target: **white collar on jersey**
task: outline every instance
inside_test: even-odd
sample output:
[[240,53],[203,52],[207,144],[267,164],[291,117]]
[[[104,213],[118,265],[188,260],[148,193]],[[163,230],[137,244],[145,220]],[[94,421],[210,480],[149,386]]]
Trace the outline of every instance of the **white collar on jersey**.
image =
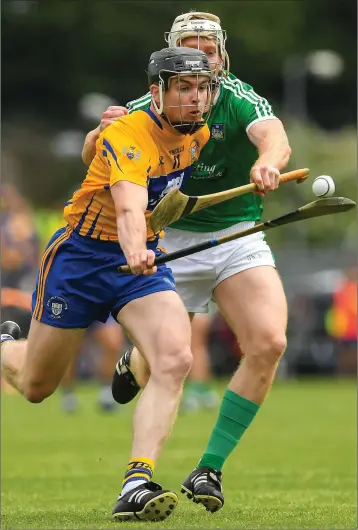
[[213,104],[214,105],[216,104],[220,95],[221,87],[221,81],[218,87],[217,91],[214,97]]

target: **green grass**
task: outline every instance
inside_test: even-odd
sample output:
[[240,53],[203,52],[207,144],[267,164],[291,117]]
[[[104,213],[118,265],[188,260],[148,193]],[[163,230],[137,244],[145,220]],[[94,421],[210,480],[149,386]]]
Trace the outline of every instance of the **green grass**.
[[[165,523],[151,523],[150,528],[286,528],[356,528],[356,381],[309,381],[303,382],[278,382],[256,420],[224,468],[225,507],[217,514],[210,514],[181,495],[179,507]],[[30,405],[17,395],[3,395],[2,401],[2,529],[20,528],[97,529],[120,527],[125,528],[146,528],[148,524],[112,523],[110,513],[119,489],[130,448],[132,406],[127,406],[120,414],[100,415],[96,410],[94,387],[82,387],[80,391],[82,408],[76,415],[66,416],[61,412],[57,395],[41,405]],[[180,416],[157,467],[155,479],[167,487],[178,491],[181,482],[198,461],[216,417],[217,411]]]

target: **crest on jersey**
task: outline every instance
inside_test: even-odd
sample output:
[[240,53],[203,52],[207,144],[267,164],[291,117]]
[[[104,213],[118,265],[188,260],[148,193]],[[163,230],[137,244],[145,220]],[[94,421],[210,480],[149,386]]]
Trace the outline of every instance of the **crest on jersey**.
[[198,158],[198,154],[199,142],[195,139],[193,139],[190,144],[189,149],[191,159],[190,164],[193,164]]
[[220,124],[216,123],[218,124],[213,124],[211,127],[211,137],[218,140],[224,140],[225,134],[225,129],[224,124]]
[[129,148],[126,146],[124,146],[122,150],[122,154],[127,156],[130,160],[139,160],[139,159],[141,155],[141,151],[139,150],[134,146],[129,146]]
[[51,316],[56,319],[60,319],[68,308],[66,300],[64,298],[56,296],[53,296],[48,300],[47,305],[51,313]]

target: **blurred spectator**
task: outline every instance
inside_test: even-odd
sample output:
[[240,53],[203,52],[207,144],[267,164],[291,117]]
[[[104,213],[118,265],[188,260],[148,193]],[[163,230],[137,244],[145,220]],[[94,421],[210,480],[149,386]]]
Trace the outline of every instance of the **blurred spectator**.
[[[2,287],[1,290],[1,317],[2,321],[11,320],[17,322],[21,329],[21,338],[26,338],[29,331],[31,319],[31,301],[32,295],[28,292],[6,287]],[[11,386],[7,384],[5,380],[1,377],[1,387],[7,391],[13,393],[17,392]]]
[[346,270],[346,277],[337,286],[333,294],[332,305],[326,315],[326,324],[327,332],[337,341],[338,351],[338,372],[341,374],[356,374],[357,370],[357,269],[355,265]]
[[218,311],[213,317],[209,332],[211,367],[213,374],[217,376],[231,376],[234,371],[236,371],[239,364],[242,358],[243,354],[238,343],[235,335],[229,327],[220,313]]
[[26,200],[21,195],[15,187],[9,184],[5,184],[1,188],[2,199],[1,204],[1,258],[2,286],[20,289],[29,290],[33,287],[33,281],[38,267],[40,252],[40,246],[33,215],[30,207]]
[[2,321],[13,320],[20,325],[22,338],[27,337],[31,319],[31,292],[39,262],[40,252],[39,238],[37,234],[33,215],[29,204],[14,186],[10,184],[2,184],[1,189],[1,297],[1,309]]
[[191,411],[196,411],[201,408],[208,409],[215,407],[219,400],[218,395],[212,387],[212,372],[209,353],[209,334],[214,312],[213,310],[208,314],[195,314],[192,325],[192,341],[193,363],[186,383],[180,411],[186,412]]
[[56,231],[66,225],[64,218],[63,211],[63,202],[61,205],[55,204],[53,208],[49,209],[42,209],[36,211],[36,220],[37,230],[39,235],[41,248],[43,252],[44,252],[49,240]]

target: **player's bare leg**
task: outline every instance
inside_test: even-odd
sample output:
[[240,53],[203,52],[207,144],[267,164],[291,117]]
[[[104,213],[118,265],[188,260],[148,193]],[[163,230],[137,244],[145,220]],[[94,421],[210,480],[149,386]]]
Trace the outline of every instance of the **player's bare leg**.
[[227,322],[236,335],[241,348],[245,355],[242,363],[229,384],[229,389],[243,396],[248,400],[261,405],[269,392],[280,359],[286,348],[287,304],[281,280],[277,272],[273,267],[263,266],[249,269],[233,276],[219,284],[215,291],[216,300]]
[[[153,511],[153,518],[162,514],[163,518],[174,509],[177,503],[176,494],[164,490],[158,497],[156,493],[156,485],[151,480],[155,464],[164,443],[170,432],[175,420],[182,392],[184,381],[190,369],[192,360],[190,345],[190,322],[182,302],[178,295],[173,290],[153,294],[131,301],[118,313],[118,320],[145,357],[150,367],[150,376],[136,407],[133,423],[133,439],[131,455],[125,475],[121,494],[113,511],[114,518],[126,521],[130,516],[130,512],[136,512],[136,517],[146,510]],[[143,498],[147,503],[143,510],[133,509],[133,502],[143,503]],[[144,497],[137,500],[135,496],[137,491]],[[150,519],[150,513],[146,511],[146,519]]]
[[[175,418],[181,394],[184,381],[191,367],[192,359],[190,344],[190,323],[184,307],[178,295],[170,290],[134,300],[125,306],[119,313],[119,321],[128,332],[136,345],[143,353],[150,367],[150,376],[137,405],[134,421],[135,434],[133,444],[132,456],[140,454],[144,450],[148,459],[156,460],[162,445],[170,430]],[[151,307],[156,307],[155,312]]]
[[[217,397],[216,393],[207,388],[211,377],[209,364],[208,351],[208,335],[210,320],[209,315],[197,314],[194,319],[194,313],[188,313],[192,323],[192,342],[193,364],[187,380],[188,386],[185,390],[181,407],[185,410],[195,410],[201,406],[210,408],[217,403]],[[128,403],[135,397],[141,388],[144,388],[148,381],[150,374],[150,369],[148,364],[136,347],[131,347],[122,357],[117,363],[116,370],[113,376],[112,389],[112,393],[116,401],[122,404]]]
[[[140,389],[145,387],[150,375],[150,369],[148,364],[136,347],[131,347],[122,357],[117,363],[116,370],[113,377],[112,390],[113,395],[117,402],[124,404],[129,402],[136,396]],[[191,409],[191,389],[199,387],[206,389],[211,377],[208,354],[208,335],[210,322],[210,318],[208,315],[189,313],[189,317],[192,323],[192,345],[193,361],[192,368],[188,377],[188,398],[186,403],[185,393],[183,400],[185,409]],[[217,403],[217,395],[209,390],[200,393],[201,400],[205,401],[204,406],[209,408]],[[201,405],[194,403],[194,407]],[[194,399],[198,399],[195,394]]]
[[[133,400],[140,390],[140,389],[145,387],[150,377],[150,367],[146,359],[139,351],[137,347],[131,346],[120,359],[117,363],[113,376],[112,383],[112,394],[114,399],[120,404],[125,404]],[[188,313],[191,322],[194,317],[194,313]]]
[[28,340],[8,340],[1,344],[1,370],[5,379],[29,401],[35,403],[39,403],[52,394],[60,383],[69,365],[76,355],[83,338],[84,329],[68,329],[56,328],[32,319]]
[[183,484],[183,489],[189,497],[204,504],[209,511],[215,511],[223,505],[221,486],[221,470],[228,457],[235,448],[246,430],[250,425],[269,391],[280,359],[286,347],[287,306],[282,284],[278,274],[273,267],[261,266],[243,271],[221,282],[215,289],[215,297],[220,310],[237,337],[241,348],[245,355],[243,361],[231,380],[222,402],[218,419],[197,469],[192,472]]

